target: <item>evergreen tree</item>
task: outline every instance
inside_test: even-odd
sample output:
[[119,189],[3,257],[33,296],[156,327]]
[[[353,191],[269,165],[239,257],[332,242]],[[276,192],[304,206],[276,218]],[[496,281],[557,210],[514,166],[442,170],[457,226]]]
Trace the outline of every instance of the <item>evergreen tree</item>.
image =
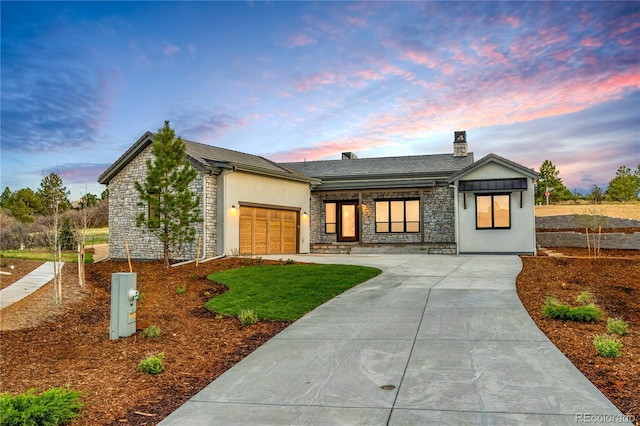
[[58,237],[58,243],[59,247],[63,250],[74,250],[75,246],[75,238],[73,232],[71,228],[71,221],[68,216],[63,218],[60,229]]
[[87,193],[88,194],[82,196],[79,201],[79,207],[82,209],[92,207],[96,205],[99,200],[97,196],[95,194]]
[[6,187],[2,195],[2,208],[9,210],[12,216],[17,220],[25,224],[31,223],[35,220],[35,215],[42,213],[42,206],[40,198],[29,188],[23,188],[12,194],[8,187]]
[[574,198],[573,195],[569,189],[562,183],[562,180],[559,176],[559,171],[551,161],[545,159],[540,168],[538,182],[536,193],[536,203],[546,203],[545,191],[550,191],[549,202],[555,202]]
[[140,213],[136,220],[136,226],[143,226],[162,241],[164,254],[164,269],[169,268],[169,254],[171,249],[178,248],[181,244],[194,241],[196,232],[193,224],[202,221],[199,208],[200,199],[193,191],[189,190],[189,185],[197,176],[197,172],[186,158],[186,146],[180,137],[176,138],[174,132],[169,125],[169,121],[165,121],[164,127],[159,129],[152,145],[151,152],[155,159],[146,161],[147,171],[146,181],[142,184],[136,181],[134,185],[139,194],[141,201],[137,205],[149,207],[147,211]]
[[42,179],[38,192],[38,196],[41,201],[42,209],[41,214],[46,215],[54,213],[54,206],[57,205],[58,213],[63,213],[71,208],[71,204],[68,199],[69,192],[63,184],[62,179],[55,173],[51,173]]
[[635,200],[638,198],[638,193],[640,190],[640,177],[637,170],[635,175],[631,173],[631,169],[625,166],[621,166],[617,171],[615,177],[609,182],[609,186],[606,192],[606,196],[611,200],[625,202]]
[[601,188],[594,184],[592,191],[589,196],[594,203],[594,204],[598,204],[602,202],[604,195]]

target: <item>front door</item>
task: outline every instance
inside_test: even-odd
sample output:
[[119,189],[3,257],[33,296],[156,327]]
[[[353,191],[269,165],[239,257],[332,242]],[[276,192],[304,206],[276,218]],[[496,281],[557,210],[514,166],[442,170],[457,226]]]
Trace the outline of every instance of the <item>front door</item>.
[[349,241],[358,241],[358,217],[357,202],[342,202],[338,204],[339,208],[338,238],[338,241],[348,242]]

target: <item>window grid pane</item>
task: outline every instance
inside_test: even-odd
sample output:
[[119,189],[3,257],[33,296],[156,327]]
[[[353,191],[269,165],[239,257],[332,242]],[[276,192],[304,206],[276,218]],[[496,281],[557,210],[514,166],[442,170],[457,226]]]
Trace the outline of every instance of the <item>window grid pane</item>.
[[510,194],[501,194],[497,195],[476,195],[476,229],[510,228]]
[[336,203],[325,203],[325,233],[330,234],[336,233]]
[[420,204],[419,200],[392,200],[388,201],[375,201],[375,207],[376,233],[410,233],[420,232],[420,224],[419,220],[420,216]]

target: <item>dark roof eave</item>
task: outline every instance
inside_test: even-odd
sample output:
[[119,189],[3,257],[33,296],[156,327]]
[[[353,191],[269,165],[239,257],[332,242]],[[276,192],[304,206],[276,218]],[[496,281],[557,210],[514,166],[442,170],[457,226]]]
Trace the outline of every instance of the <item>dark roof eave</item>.
[[289,180],[308,183],[313,184],[320,184],[322,181],[319,179],[300,174],[294,174],[288,173],[283,171],[282,173],[267,169],[241,164],[229,163],[229,167],[237,171],[241,171],[260,175],[286,179]]
[[123,154],[109,167],[98,177],[98,182],[102,184],[108,185],[111,179],[117,175],[125,166],[143,150],[145,149],[148,144],[153,142],[154,134],[148,131],[147,131]]
[[433,179],[403,179],[401,180],[382,180],[378,181],[374,180],[360,180],[338,181],[322,181],[321,185],[314,186],[313,191],[357,190],[366,190],[412,188],[420,188],[433,187],[440,183],[446,183],[445,181]]
[[527,168],[526,167],[493,153],[490,153],[481,159],[474,163],[473,163],[452,175],[448,178],[448,182],[452,183],[462,178],[473,171],[484,166],[485,165],[492,162],[496,163],[532,179],[537,179],[539,175],[535,170]]

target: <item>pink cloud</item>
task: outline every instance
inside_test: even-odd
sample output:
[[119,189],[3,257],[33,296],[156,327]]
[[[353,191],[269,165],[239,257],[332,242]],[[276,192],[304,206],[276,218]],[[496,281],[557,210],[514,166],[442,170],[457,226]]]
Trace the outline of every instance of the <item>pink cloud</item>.
[[403,54],[400,57],[401,60],[408,60],[416,64],[424,66],[428,68],[433,68],[437,65],[437,61],[431,58],[426,52],[412,51],[408,51]]
[[273,154],[268,157],[277,162],[285,162],[308,161],[327,159],[339,159],[340,152],[349,151],[363,151],[381,146],[387,145],[389,141],[370,137],[346,137],[322,141],[311,147],[302,147]]
[[581,40],[580,44],[585,47],[601,47],[603,44],[603,42],[596,40],[592,38],[587,38],[582,40]]
[[293,48],[316,44],[317,41],[313,38],[304,33],[301,33],[296,35],[290,36],[285,42],[285,46],[289,48]]
[[358,17],[354,17],[352,16],[347,18],[347,22],[352,25],[360,27],[362,27],[366,26],[366,21],[364,18]]
[[499,63],[508,64],[508,61],[505,56],[501,53],[496,51],[497,46],[494,44],[489,43],[479,46],[475,45],[472,47],[476,52],[479,56],[489,58]]
[[322,86],[334,84],[336,81],[337,75],[330,71],[326,71],[322,72],[313,74],[305,79],[299,83],[296,90],[299,92],[306,92],[312,89]]

